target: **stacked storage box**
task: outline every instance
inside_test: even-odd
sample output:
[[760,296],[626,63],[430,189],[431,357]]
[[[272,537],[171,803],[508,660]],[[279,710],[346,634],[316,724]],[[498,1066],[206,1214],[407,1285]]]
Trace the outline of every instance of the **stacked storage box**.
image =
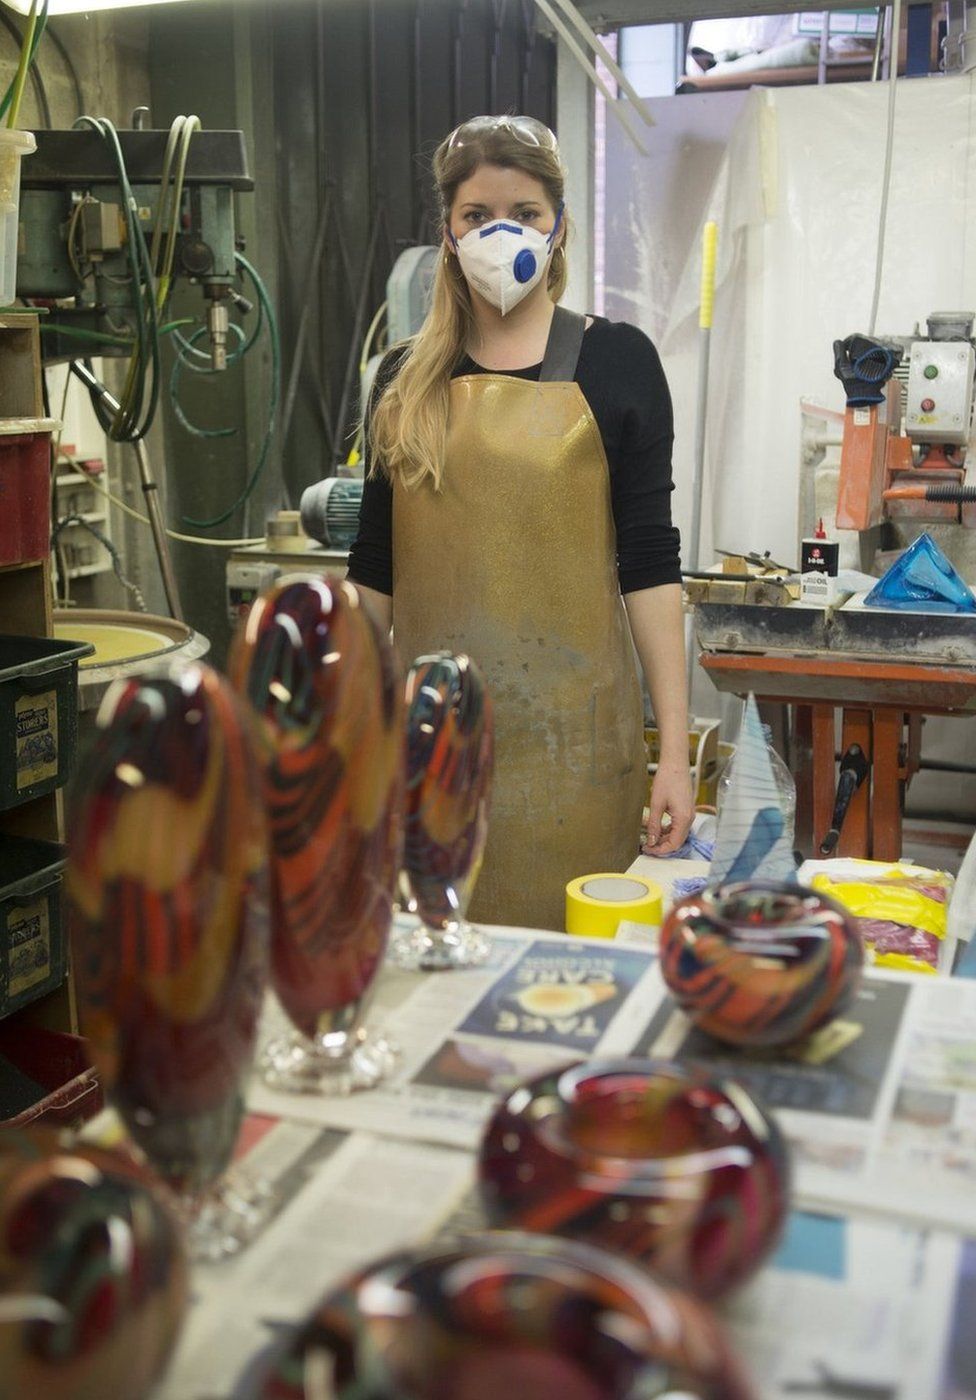
[[75,1031],[61,893],[64,866],[59,795],[71,772],[77,745],[77,665],[90,648],[52,639],[50,563],[50,437],[56,425],[42,416],[41,371],[36,317],[20,313],[0,315],[0,1019],[0,1120],[46,1119],[49,1096],[62,1107],[84,1100],[87,1110],[98,1093],[90,1071],[85,1071],[83,1047]]

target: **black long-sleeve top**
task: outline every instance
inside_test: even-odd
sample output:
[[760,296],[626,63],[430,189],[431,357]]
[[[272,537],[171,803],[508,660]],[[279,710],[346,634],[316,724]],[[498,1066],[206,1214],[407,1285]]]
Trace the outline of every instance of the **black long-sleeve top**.
[[[585,332],[575,378],[596,420],[609,464],[612,511],[616,529],[618,577],[622,594],[680,581],[679,536],[671,521],[673,414],[668,386],[655,346],[638,328],[597,317]],[[369,474],[368,460],[358,536],[349,556],[349,579],[388,595],[392,594],[392,487],[384,473]],[[392,353],[380,368],[373,402],[395,375],[401,358]],[[466,356],[459,362],[453,377],[487,372]],[[538,381],[541,365],[507,372],[518,378]]]

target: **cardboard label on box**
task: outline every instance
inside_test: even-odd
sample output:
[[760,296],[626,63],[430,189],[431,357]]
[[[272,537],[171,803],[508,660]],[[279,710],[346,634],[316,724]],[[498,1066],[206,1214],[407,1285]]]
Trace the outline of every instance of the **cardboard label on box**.
[[42,982],[51,975],[50,905],[47,895],[43,894],[32,903],[20,906],[11,911],[7,921],[8,963],[8,997],[12,1002],[26,991]]
[[811,571],[801,575],[800,602],[814,606],[828,606],[831,601],[831,580],[826,573]]
[[834,606],[848,593],[840,591],[837,579],[815,570],[801,575],[800,588],[800,602],[809,606]]
[[51,690],[35,695],[20,695],[14,706],[17,787],[21,790],[58,775],[58,736],[57,691]]

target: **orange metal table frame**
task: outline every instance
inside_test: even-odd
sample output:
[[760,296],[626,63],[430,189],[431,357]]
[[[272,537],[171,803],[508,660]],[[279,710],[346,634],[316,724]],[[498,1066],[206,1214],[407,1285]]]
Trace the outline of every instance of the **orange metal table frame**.
[[841,712],[841,752],[858,742],[871,762],[870,778],[852,799],[836,854],[894,861],[902,854],[902,807],[904,790],[918,768],[922,716],[953,715],[976,711],[976,669],[866,660],[832,655],[813,656],[731,653],[702,653],[700,663],[720,691],[745,694],[751,691],[760,699],[794,705],[798,843],[806,854],[819,855],[819,843],[831,824],[836,789],[836,713]]

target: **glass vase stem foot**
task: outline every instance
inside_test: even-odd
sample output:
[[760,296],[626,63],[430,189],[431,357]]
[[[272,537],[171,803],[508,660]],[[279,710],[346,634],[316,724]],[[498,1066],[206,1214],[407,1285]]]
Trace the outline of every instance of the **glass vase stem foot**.
[[324,1038],[312,1039],[295,1030],[276,1037],[266,1045],[260,1057],[259,1067],[266,1085],[278,1091],[342,1096],[374,1087],[392,1072],[399,1058],[399,1048],[389,1039],[372,1031],[362,1029],[336,1046]]
[[434,928],[422,922],[411,928],[396,927],[389,943],[387,959],[395,965],[408,970],[447,970],[479,967],[487,961],[491,946],[490,941],[483,931],[467,922],[450,924],[443,928]]
[[233,1165],[213,1186],[199,1194],[177,1194],[172,1199],[184,1229],[188,1253],[193,1263],[217,1263],[238,1253],[254,1239],[270,1218],[275,1204],[274,1193],[268,1182]]

